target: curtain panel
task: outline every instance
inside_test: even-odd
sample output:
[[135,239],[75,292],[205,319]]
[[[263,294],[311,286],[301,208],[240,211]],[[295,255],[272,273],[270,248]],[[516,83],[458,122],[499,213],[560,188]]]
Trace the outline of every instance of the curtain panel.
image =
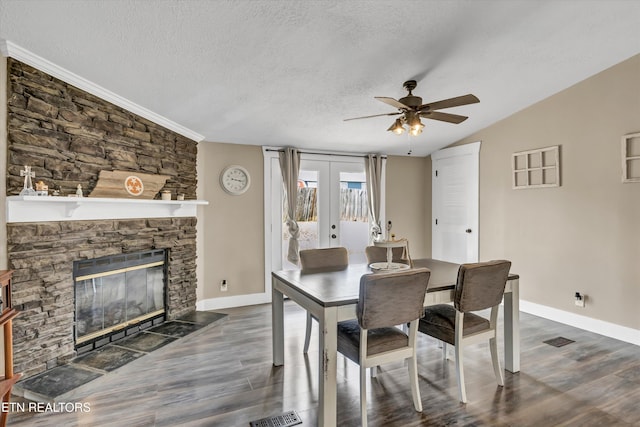
[[287,259],[292,263],[297,264],[299,260],[299,244],[298,240],[300,233],[298,224],[295,219],[297,200],[297,194],[298,188],[297,184],[300,165],[300,154],[298,150],[294,148],[288,147],[278,154],[284,189],[286,205],[286,223],[290,235],[288,248]]
[[379,240],[382,236],[382,230],[380,220],[381,190],[382,167],[383,163],[383,156],[376,154],[370,154],[365,157],[365,166],[366,182],[368,202],[369,213],[371,217],[370,238],[371,242]]

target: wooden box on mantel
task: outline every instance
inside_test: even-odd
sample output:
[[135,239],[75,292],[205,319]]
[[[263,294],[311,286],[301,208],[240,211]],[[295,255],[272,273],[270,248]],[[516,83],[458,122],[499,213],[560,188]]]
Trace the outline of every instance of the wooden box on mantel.
[[169,176],[165,175],[158,175],[127,171],[101,171],[97,184],[88,197],[108,198],[153,199],[165,184]]

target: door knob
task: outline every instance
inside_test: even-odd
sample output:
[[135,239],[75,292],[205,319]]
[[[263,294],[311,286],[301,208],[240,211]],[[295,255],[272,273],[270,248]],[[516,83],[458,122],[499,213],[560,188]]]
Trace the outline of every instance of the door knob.
[[332,234],[331,237],[332,239],[336,239],[337,238],[336,234]]
[[336,225],[334,223],[332,226],[331,224],[331,229],[336,229]]
[[472,231],[469,227],[469,229],[466,229],[465,232],[468,233],[472,233]]

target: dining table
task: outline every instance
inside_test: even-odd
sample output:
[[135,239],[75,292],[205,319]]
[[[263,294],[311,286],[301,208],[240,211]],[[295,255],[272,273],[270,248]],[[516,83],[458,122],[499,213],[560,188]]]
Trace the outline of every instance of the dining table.
[[[278,366],[284,365],[284,297],[286,296],[316,317],[319,323],[319,337],[318,356],[319,360],[318,401],[318,426],[335,426],[337,422],[337,322],[356,318],[356,306],[359,296],[359,286],[362,275],[373,272],[368,264],[351,264],[345,270],[313,273],[303,273],[299,270],[282,270],[272,272],[272,339],[273,365]],[[514,373],[520,371],[519,298],[519,278],[517,274],[510,273],[506,285],[503,300],[504,352],[504,365],[507,370]],[[413,268],[424,267],[431,271],[424,306],[452,302],[460,264],[427,258],[413,260]]]

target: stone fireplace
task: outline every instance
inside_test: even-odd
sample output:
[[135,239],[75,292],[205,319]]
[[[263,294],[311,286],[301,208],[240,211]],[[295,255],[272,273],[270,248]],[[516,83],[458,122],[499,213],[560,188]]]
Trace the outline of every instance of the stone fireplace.
[[[166,287],[164,293],[164,318],[172,320],[196,310],[196,211],[195,204],[197,179],[196,174],[197,143],[187,137],[115,105],[15,59],[7,58],[7,159],[6,182],[7,206],[7,249],[8,267],[13,270],[13,303],[20,313],[13,324],[15,370],[26,378],[67,363],[77,355],[75,339],[75,299],[74,262],[153,251],[165,251]],[[130,205],[117,198],[110,208],[109,201],[87,198],[72,200],[67,197],[42,197],[35,201],[18,197],[23,183],[19,171],[30,165],[37,181],[41,180],[64,196],[74,193],[79,183],[86,195],[91,193],[102,170],[118,170],[169,176],[163,189],[185,194],[185,202],[153,200],[135,201]],[[82,210],[92,210],[94,216],[82,216]],[[13,205],[24,205],[15,212]],[[94,337],[82,343],[93,343]]]
[[167,278],[165,316],[170,320],[195,310],[196,296],[196,218],[192,217],[158,218],[125,220],[64,221],[33,223],[8,223],[8,246],[9,264],[14,271],[13,301],[21,313],[14,321],[14,352],[15,370],[23,373],[27,377],[67,363],[76,356],[74,333],[74,321],[75,303],[73,269],[75,261],[161,249],[167,250]]

